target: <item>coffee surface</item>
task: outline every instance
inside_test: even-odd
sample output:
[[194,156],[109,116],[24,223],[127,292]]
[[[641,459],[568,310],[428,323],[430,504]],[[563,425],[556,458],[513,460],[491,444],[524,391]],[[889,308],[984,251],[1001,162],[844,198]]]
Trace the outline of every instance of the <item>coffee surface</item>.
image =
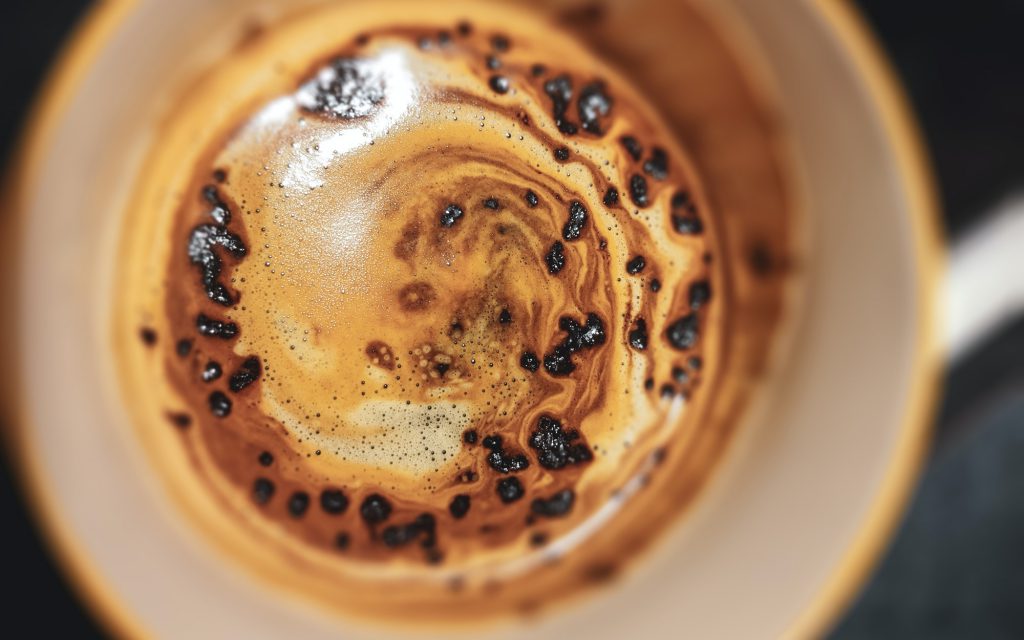
[[[151,417],[139,429],[163,429],[161,453],[173,491],[201,503],[197,516],[215,535],[258,556],[288,582],[331,583],[350,603],[432,607],[548,588],[511,604],[525,609],[561,597],[557,566],[571,558],[594,580],[631,552],[595,542],[660,473],[690,487],[705,476],[718,449],[706,451],[707,412],[719,386],[728,336],[730,279],[716,215],[689,155],[645,95],[561,29],[524,13],[462,9],[445,16],[400,18],[403,12],[336,10],[273,27],[194,88],[147,171],[138,204],[155,217],[126,231],[128,322],[136,323],[129,349],[154,383],[140,404]],[[625,542],[652,535],[659,524],[640,520]]]

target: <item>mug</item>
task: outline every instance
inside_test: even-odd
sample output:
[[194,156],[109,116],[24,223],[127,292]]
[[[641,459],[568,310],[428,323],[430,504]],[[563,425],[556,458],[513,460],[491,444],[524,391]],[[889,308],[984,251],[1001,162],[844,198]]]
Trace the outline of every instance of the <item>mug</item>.
[[[701,638],[804,637],[823,633],[855,594],[897,524],[924,459],[943,361],[937,300],[945,261],[927,163],[900,91],[878,49],[852,8],[839,0],[691,0],[729,18],[748,57],[777,86],[776,109],[786,128],[802,198],[801,300],[790,321],[785,358],[780,358],[700,498],[614,586],[546,616],[493,629],[497,634],[554,637],[692,636]],[[162,86],[202,67],[201,46],[296,2],[110,0],[97,4],[63,53],[36,107],[8,186],[6,290],[14,348],[6,359],[11,452],[50,543],[76,588],[109,627],[121,635],[201,637],[381,637],[395,632],[333,617],[315,606],[258,583],[210,548],[174,510],[136,442],[116,387],[104,301],[117,294],[110,257],[115,255],[117,222],[160,113],[174,108]],[[651,0],[628,5],[660,25],[658,37],[672,37],[674,26],[658,17],[671,3]],[[964,330],[963,335],[983,331],[984,318]],[[544,11],[573,6],[572,2],[542,4]],[[657,39],[635,45],[656,49]]]

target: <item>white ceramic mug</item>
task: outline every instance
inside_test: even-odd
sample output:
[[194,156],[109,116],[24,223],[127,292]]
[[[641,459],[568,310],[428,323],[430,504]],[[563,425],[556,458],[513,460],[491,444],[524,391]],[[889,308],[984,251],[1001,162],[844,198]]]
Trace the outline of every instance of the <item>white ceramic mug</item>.
[[[943,254],[925,162],[895,83],[856,15],[839,0],[718,0],[748,32],[761,63],[778,84],[781,114],[788,125],[807,195],[807,281],[795,341],[752,425],[744,425],[696,506],[664,536],[657,550],[614,586],[526,627],[513,626],[497,633],[538,637],[651,637],[740,638],[814,635],[824,631],[854,595],[897,524],[926,451],[942,360],[935,311]],[[174,637],[361,637],[385,633],[346,622],[256,583],[205,545],[175,513],[145,463],[117,398],[105,310],[96,305],[96,282],[117,286],[110,276],[114,226],[162,105],[161,80],[170,59],[190,64],[180,49],[184,31],[233,22],[264,3],[188,0],[114,1],[99,4],[68,47],[37,108],[11,184],[15,217],[7,233],[14,289],[8,298],[20,350],[11,357],[14,455],[46,533],[76,586],[109,626],[127,635]]]

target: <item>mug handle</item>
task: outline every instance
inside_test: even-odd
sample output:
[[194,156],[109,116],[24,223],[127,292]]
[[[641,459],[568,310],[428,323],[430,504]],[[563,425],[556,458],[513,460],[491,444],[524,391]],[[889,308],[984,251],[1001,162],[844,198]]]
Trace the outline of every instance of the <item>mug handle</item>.
[[940,312],[946,323],[943,337],[948,365],[956,365],[982,343],[983,339],[1002,328],[1024,312],[1024,197],[1019,196],[1005,202],[991,215],[956,241],[950,251],[944,298]]

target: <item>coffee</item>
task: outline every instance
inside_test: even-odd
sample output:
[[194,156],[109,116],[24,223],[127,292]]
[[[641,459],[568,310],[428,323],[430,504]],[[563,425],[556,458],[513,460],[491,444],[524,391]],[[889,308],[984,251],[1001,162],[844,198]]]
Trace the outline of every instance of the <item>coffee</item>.
[[[126,230],[120,323],[129,386],[151,387],[132,395],[144,440],[159,441],[162,472],[202,526],[284,582],[317,592],[344,610],[376,615],[391,610],[469,618],[537,607],[567,595],[575,584],[606,578],[664,524],[636,513],[661,475],[692,492],[710,470],[723,442],[711,407],[718,393],[731,398],[725,369],[735,311],[728,304],[738,278],[719,218],[691,158],[645,94],[561,29],[526,13],[490,7],[427,11],[414,5],[391,11],[334,8],[270,27],[190,90],[146,168],[133,210],[147,218]],[[760,286],[779,295],[774,276]]]

